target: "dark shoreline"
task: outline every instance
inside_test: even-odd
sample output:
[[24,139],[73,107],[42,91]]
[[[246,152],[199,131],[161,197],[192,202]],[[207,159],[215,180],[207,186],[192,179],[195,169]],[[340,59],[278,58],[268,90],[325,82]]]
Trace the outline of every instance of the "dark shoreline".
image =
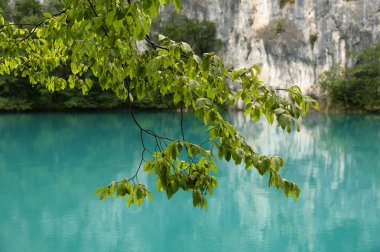
[[[24,114],[45,113],[101,113],[130,112],[129,108],[116,108],[104,109],[100,108],[96,109],[83,109],[77,108],[79,109],[43,109],[21,110],[4,110],[0,109],[0,115],[3,114]],[[152,108],[133,108],[134,113],[135,112],[172,112],[179,111],[179,109],[174,109]]]
[[309,111],[313,113],[330,114],[380,114],[380,110],[375,111],[357,110],[351,109],[353,110],[335,109],[322,109],[319,111]]
[[[77,114],[84,113],[121,113],[130,112],[129,108],[116,108],[104,109],[100,108],[96,109],[83,109],[77,108],[79,109],[52,109],[18,110],[6,110],[0,109],[0,114],[27,114],[58,113],[56,114],[63,113],[79,113]],[[380,110],[378,111],[353,110],[335,109],[320,109],[319,111],[312,109],[308,112],[311,114],[361,114],[380,114]],[[180,112],[180,108],[133,108],[133,112]],[[230,112],[243,112],[240,110],[231,109],[223,111]],[[184,109],[184,112],[188,112],[190,110]]]

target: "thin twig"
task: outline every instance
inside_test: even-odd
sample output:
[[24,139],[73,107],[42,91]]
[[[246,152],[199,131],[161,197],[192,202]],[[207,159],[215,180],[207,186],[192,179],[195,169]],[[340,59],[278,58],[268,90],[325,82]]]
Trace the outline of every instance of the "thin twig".
[[290,91],[286,88],[273,88],[273,90],[278,91]]
[[[92,2],[89,0],[86,1],[90,4],[90,6],[96,17],[98,17],[98,13],[96,11],[95,7],[94,7]],[[101,26],[104,31],[107,38],[109,38],[108,32],[104,25],[102,24]]]
[[185,142],[185,138],[183,126],[183,104],[181,104],[180,113],[181,111],[181,118],[180,123],[182,138],[183,142]]
[[154,50],[158,49],[156,48],[162,49],[168,51],[169,51],[169,49],[160,45],[156,43],[152,40],[151,39],[149,36],[150,35],[146,35],[144,39],[149,43]]
[[203,141],[203,142],[198,145],[201,146],[209,142],[211,142],[211,140],[207,140]]
[[[34,25],[36,27],[32,28],[32,29],[27,35],[20,40],[14,44],[13,43],[12,49],[16,46],[20,44],[21,43],[26,40],[35,33],[36,29],[44,23],[48,18],[47,18],[42,21]],[[57,13],[52,15],[52,17],[55,17],[60,15],[66,12],[68,10],[64,9],[62,10],[61,11]],[[18,25],[20,25],[19,23]]]

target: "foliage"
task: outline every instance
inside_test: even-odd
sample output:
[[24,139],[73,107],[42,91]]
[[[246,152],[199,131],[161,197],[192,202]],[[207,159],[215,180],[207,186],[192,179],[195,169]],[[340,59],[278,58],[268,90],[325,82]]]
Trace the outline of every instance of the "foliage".
[[31,87],[32,86],[19,85],[20,81],[22,82],[23,80],[19,78],[12,76],[9,75],[0,77],[0,108],[6,108],[10,110],[26,110],[31,109],[32,106],[30,98],[31,94],[36,93],[36,90]]
[[[45,86],[39,85],[35,88],[31,87],[27,78],[19,76],[8,75],[0,76],[0,110],[11,111],[38,110],[71,110],[110,109],[108,108],[126,109],[126,105],[109,90],[104,91],[93,77],[94,86],[85,97],[79,89],[73,89],[61,90],[53,93],[47,90]],[[43,20],[42,11],[47,11],[53,13],[59,11],[62,6],[58,1],[49,1],[41,5],[39,1],[16,0],[13,9],[6,0],[0,2],[5,14],[4,19],[8,21],[24,24],[23,27],[27,29],[33,29],[33,24]],[[140,102],[134,104],[134,106],[140,109],[163,108],[169,108],[173,107],[172,102],[166,100],[158,93],[153,102],[146,99]],[[68,76],[69,69],[65,69],[61,68],[60,73]]]
[[285,5],[289,3],[290,4],[294,4],[295,2],[295,0],[280,0],[280,4],[279,2],[281,10]]
[[[88,110],[111,109],[128,109],[125,103],[119,99],[115,95],[111,90],[103,90],[95,80],[93,86],[86,95],[83,95],[82,91],[78,89],[71,89],[59,90],[55,92],[48,91],[46,87],[41,85],[36,85],[33,87],[29,84],[28,79],[19,76],[17,77],[10,75],[0,76],[0,111],[22,111],[33,110],[44,111],[67,110]],[[173,103],[165,99],[160,95],[158,95],[152,100],[145,99],[133,105],[135,108],[142,109],[146,109],[173,108]]]
[[160,33],[176,41],[182,41],[186,42],[191,45],[195,53],[199,55],[209,52],[214,51],[218,51],[221,47],[222,44],[220,40],[216,38],[216,28],[214,23],[210,21],[204,20],[203,21],[191,20],[184,15],[174,12],[170,14],[169,19],[161,23]]
[[320,83],[322,88],[327,91],[332,105],[337,108],[344,109],[355,109],[371,111],[379,111],[380,109],[380,43],[355,53],[354,54],[356,61],[353,67],[341,68],[336,66],[322,75]]
[[17,77],[10,75],[5,75],[0,77],[0,110],[16,110],[20,111],[25,110],[51,110],[74,109],[90,109],[113,108],[120,107],[123,105],[121,102],[112,92],[108,91],[103,92],[97,82],[89,92],[87,96],[83,96],[82,92],[76,89],[70,90],[62,90],[53,93],[48,91],[43,85],[36,85],[34,88],[29,84],[27,79],[19,76]]
[[280,33],[285,32],[284,23],[285,23],[285,19],[281,18],[280,18],[276,20],[275,23],[275,34],[273,35],[276,35]]
[[[295,86],[282,90],[277,90],[262,83],[258,78],[260,70],[256,65],[240,69],[228,69],[219,57],[212,53],[206,53],[200,56],[196,55],[188,43],[176,42],[164,36],[159,36],[159,42],[152,41],[148,35],[151,24],[151,19],[156,17],[160,8],[167,4],[172,3],[178,11],[180,7],[179,0],[110,1],[106,0],[63,0],[64,7],[57,13],[44,13],[44,21],[29,30],[8,22],[0,15],[0,48],[2,52],[0,62],[0,74],[8,74],[20,75],[28,79],[32,85],[40,83],[53,92],[70,88],[80,88],[85,95],[94,86],[93,75],[103,90],[111,90],[121,99],[125,100],[130,106],[137,101],[154,98],[158,92],[166,98],[172,99],[173,103],[192,111],[208,126],[209,141],[207,145],[187,142],[183,130],[182,139],[171,139],[143,128],[136,119],[131,108],[130,111],[135,123],[140,129],[142,150],[141,161],[132,177],[113,182],[97,191],[101,198],[118,196],[127,198],[127,204],[141,204],[145,198],[151,195],[149,189],[139,183],[138,177],[141,169],[148,173],[155,173],[157,178],[157,188],[166,192],[168,199],[180,189],[191,192],[194,206],[207,207],[207,195],[211,195],[217,185],[215,160],[217,157],[243,165],[247,171],[254,168],[262,175],[269,175],[268,184],[281,189],[287,197],[292,196],[295,200],[299,197],[300,189],[295,183],[283,179],[279,173],[284,163],[283,158],[259,154],[247,143],[245,139],[231,124],[224,120],[218,111],[218,107],[225,104],[235,105],[239,98],[247,104],[243,112],[255,122],[264,115],[271,124],[276,120],[280,127],[290,132],[294,124],[299,131],[298,119],[305,116],[310,106],[318,107],[315,101],[301,93],[299,87]],[[155,148],[151,149],[145,146],[145,140],[148,136],[156,142]],[[227,87],[230,82],[241,85],[241,89],[235,93]],[[68,76],[61,73],[62,67],[67,67],[71,70]],[[150,49],[139,49],[143,40]],[[276,92],[285,92],[289,94],[289,100]]]
[[310,33],[309,39],[311,46],[312,50],[314,47],[315,43],[318,39],[318,34],[316,33],[312,33],[311,35]]
[[0,0],[0,7],[3,11],[3,17],[7,20],[11,19],[10,18],[11,8],[9,2],[9,0]]
[[14,9],[15,11],[13,19],[16,23],[23,23],[30,24],[39,21],[41,21],[42,11],[42,7],[41,3],[37,0],[19,0],[15,2],[15,7]]

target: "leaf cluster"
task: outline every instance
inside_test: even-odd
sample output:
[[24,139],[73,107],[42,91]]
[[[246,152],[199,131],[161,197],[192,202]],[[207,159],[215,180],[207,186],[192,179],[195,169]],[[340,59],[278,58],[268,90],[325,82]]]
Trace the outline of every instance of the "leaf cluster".
[[284,6],[285,7],[286,4],[294,4],[295,2],[295,0],[280,0],[279,3],[281,10]]
[[152,202],[153,198],[151,192],[142,184],[135,185],[130,183],[129,179],[123,179],[119,182],[113,181],[108,186],[97,189],[95,193],[97,195],[99,195],[101,201],[108,197],[113,198],[116,196],[123,198],[127,197],[126,203],[129,208],[131,204],[135,204],[141,206],[147,196]]
[[330,70],[326,72],[321,76],[320,83],[321,87],[327,92],[330,100],[333,107],[341,109],[355,110],[378,111],[380,110],[380,50],[380,44],[378,43],[353,54],[355,61],[355,66],[343,68],[335,66]]
[[[33,84],[40,83],[52,91],[64,90],[68,88],[80,88],[85,95],[97,81],[103,90],[111,90],[121,99],[131,105],[145,99],[153,100],[157,93],[172,100],[173,104],[195,112],[193,113],[208,126],[210,148],[206,149],[199,145],[185,141],[184,133],[181,140],[164,137],[142,127],[131,112],[136,125],[140,128],[142,145],[142,155],[141,162],[134,176],[127,180],[113,183],[97,191],[102,199],[112,195],[128,197],[127,203],[140,205],[145,197],[149,194],[146,188],[138,182],[137,177],[143,163],[143,171],[157,175],[157,187],[171,197],[180,189],[192,192],[193,204],[202,208],[207,208],[206,196],[212,194],[217,182],[213,175],[216,171],[214,156],[243,165],[248,170],[255,168],[260,175],[269,174],[269,185],[282,190],[287,197],[298,198],[300,190],[296,184],[280,177],[280,171],[284,164],[284,159],[256,153],[241,134],[220,115],[219,108],[226,105],[233,106],[241,99],[246,105],[244,111],[245,115],[255,122],[264,116],[271,124],[276,121],[278,126],[290,132],[295,126],[299,131],[298,120],[305,116],[310,106],[317,107],[317,102],[302,94],[298,86],[292,86],[286,89],[278,90],[262,83],[258,77],[260,70],[256,65],[240,69],[228,69],[218,56],[213,53],[196,54],[188,43],[174,41],[163,35],[159,35],[159,41],[154,41],[148,36],[151,25],[151,19],[157,16],[159,8],[171,3],[179,10],[181,3],[177,0],[110,1],[106,0],[63,0],[63,10],[54,14],[44,14],[45,20],[30,31],[11,23],[1,23],[0,46],[3,55],[0,61],[0,74],[8,74],[20,75],[28,79]],[[155,152],[145,147],[143,134],[153,138],[157,143]],[[242,87],[237,91],[230,91],[229,84]],[[63,67],[69,69],[68,75],[62,75],[59,70]],[[151,154],[151,160],[146,160],[145,153]]]

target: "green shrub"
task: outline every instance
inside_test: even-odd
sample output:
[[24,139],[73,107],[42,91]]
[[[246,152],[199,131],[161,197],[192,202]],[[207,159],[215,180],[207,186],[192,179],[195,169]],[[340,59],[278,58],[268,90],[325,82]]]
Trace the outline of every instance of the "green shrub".
[[280,4],[279,2],[281,10],[285,5],[289,3],[290,4],[294,4],[295,2],[295,0],[280,0]]
[[42,20],[42,7],[41,3],[37,0],[19,0],[14,2],[13,18],[16,23],[20,23],[31,24],[39,22]]
[[380,42],[359,52],[354,53],[355,63],[353,67],[343,68],[335,66],[331,70],[324,73],[321,77],[320,83],[322,88],[327,92],[331,104],[334,108],[343,109],[347,109],[373,111],[380,111]]
[[178,14],[174,12],[170,15],[169,19],[165,21],[160,25],[159,32],[173,40],[178,41],[182,41],[187,43],[191,45],[195,53],[200,55],[207,52],[216,51],[220,49],[222,44],[220,40],[216,38],[216,28],[214,23],[210,21],[202,20],[204,21],[192,20],[188,18],[182,14]]
[[275,23],[275,34],[273,35],[281,34],[279,33],[285,32],[285,28],[284,27],[285,23],[285,19],[281,18],[280,18],[276,20]]
[[[48,91],[46,87],[37,85],[33,87],[26,79],[19,77],[15,77],[10,75],[0,76],[0,111],[15,111],[36,110],[40,111],[47,110],[81,110],[128,109],[128,104],[122,102],[111,90],[102,90],[99,84],[95,81],[93,86],[85,96],[80,89],[68,89],[52,92]],[[172,100],[157,93],[153,101],[143,100],[140,102],[134,104],[134,107],[140,109],[155,109],[159,108],[164,109],[174,108]]]
[[311,45],[312,50],[313,49],[316,41],[318,40],[318,34],[314,33],[310,34],[309,40]]

